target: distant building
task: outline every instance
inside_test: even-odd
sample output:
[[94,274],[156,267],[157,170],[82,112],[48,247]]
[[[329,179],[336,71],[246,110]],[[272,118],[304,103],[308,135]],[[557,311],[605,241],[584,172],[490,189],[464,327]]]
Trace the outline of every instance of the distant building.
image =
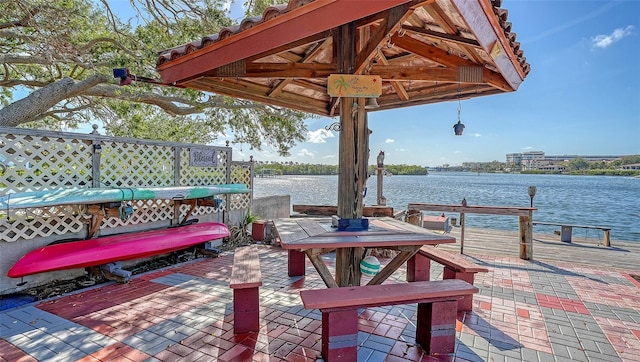
[[640,170],[640,164],[630,164],[626,165],[619,166],[618,169],[623,170]]
[[563,163],[568,162],[577,158],[581,158],[589,162],[611,162],[619,159],[623,156],[601,155],[545,155],[544,151],[527,151],[529,152],[517,153],[512,153],[506,154],[506,160],[507,164],[515,165],[519,165],[522,170],[534,170],[557,171],[567,170]]
[[511,154],[506,154],[506,163],[510,165],[520,165],[522,161],[522,153],[509,153]]

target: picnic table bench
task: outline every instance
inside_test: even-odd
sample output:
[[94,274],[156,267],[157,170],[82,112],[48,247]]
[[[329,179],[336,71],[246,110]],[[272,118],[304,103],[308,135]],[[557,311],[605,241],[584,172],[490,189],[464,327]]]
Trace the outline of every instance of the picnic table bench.
[[325,361],[357,361],[358,309],[381,306],[418,303],[417,314],[416,340],[428,354],[446,354],[454,352],[458,300],[468,295],[478,292],[477,288],[462,280],[443,280],[441,281],[421,281],[410,283],[372,285],[306,290],[301,291],[300,295],[305,309],[319,309],[322,313],[322,355]]
[[[407,262],[407,282],[430,280],[430,261],[432,260],[444,266],[443,275],[443,279],[457,279],[465,281],[473,286],[475,274],[479,272],[488,272],[487,268],[478,265],[466,259],[460,254],[450,252],[431,246],[423,246],[418,252],[415,257]],[[458,311],[472,311],[473,295],[471,294],[464,297],[458,304]]]
[[234,321],[234,334],[259,331],[259,288],[262,284],[262,277],[257,249],[254,246],[236,247],[234,254],[232,270],[229,284],[233,291]]
[[610,232],[611,228],[607,227],[594,226],[584,225],[578,225],[558,223],[546,222],[539,222],[538,221],[531,223],[534,225],[561,226],[561,241],[571,243],[572,241],[572,234],[573,228],[580,228],[601,230],[604,232],[603,245],[609,247],[610,245]]

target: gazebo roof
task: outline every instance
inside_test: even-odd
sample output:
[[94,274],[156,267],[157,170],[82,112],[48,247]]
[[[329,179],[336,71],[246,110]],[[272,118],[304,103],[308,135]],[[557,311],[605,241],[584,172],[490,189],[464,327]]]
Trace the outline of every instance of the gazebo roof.
[[[269,7],[261,16],[244,19],[240,25],[222,29],[219,33],[159,53],[157,69],[165,83],[261,102],[325,116],[339,115],[338,99],[327,94],[327,77],[333,73],[379,75],[382,79],[382,94],[377,100],[381,110],[447,101],[515,91],[531,70],[507,19],[507,10],[500,8],[500,0],[381,0],[369,1],[347,0],[290,0],[287,5]],[[344,54],[351,47],[351,54]]]

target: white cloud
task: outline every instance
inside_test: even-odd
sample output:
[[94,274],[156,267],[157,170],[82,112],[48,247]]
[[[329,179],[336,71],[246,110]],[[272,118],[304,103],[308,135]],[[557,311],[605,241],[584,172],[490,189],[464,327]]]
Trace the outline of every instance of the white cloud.
[[306,157],[313,157],[314,155],[315,154],[306,149],[301,149],[297,154],[297,156]]
[[614,43],[621,40],[625,37],[633,34],[634,26],[630,25],[625,28],[618,28],[614,30],[611,34],[607,35],[598,35],[592,38],[593,45],[594,47],[603,48],[603,49],[608,47]]
[[393,139],[386,139],[385,142],[386,144],[393,143],[396,141]]
[[476,137],[481,137],[481,134],[477,133],[474,133],[473,136]]
[[315,131],[308,131],[307,136],[307,141],[313,143],[319,144],[320,143],[326,143],[326,139],[335,137],[333,133],[332,132],[322,128]]

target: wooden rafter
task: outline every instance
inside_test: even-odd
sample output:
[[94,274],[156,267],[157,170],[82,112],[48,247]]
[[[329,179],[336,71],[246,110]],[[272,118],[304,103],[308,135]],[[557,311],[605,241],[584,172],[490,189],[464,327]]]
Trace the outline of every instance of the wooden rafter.
[[[445,33],[452,35],[459,35],[459,30],[455,26],[453,22],[450,18],[437,3],[433,3],[425,6],[425,10],[435,19],[437,23],[441,26]],[[477,63],[482,63],[482,59],[478,55],[473,47],[470,47],[462,42],[461,48],[468,57],[473,61]]]
[[408,15],[408,7],[404,6],[399,6],[386,11],[380,15],[385,19],[381,26],[378,26],[373,32],[362,48],[356,56],[354,74],[362,74],[365,69],[369,64],[372,59],[378,55],[378,50],[386,40],[387,34],[391,34],[397,30],[400,26],[401,21]]
[[[401,100],[405,101],[409,100],[409,96],[406,90],[399,81],[392,81],[391,83],[396,92],[398,96]],[[388,61],[382,52],[378,51],[378,56],[377,58],[380,63],[386,66],[390,65]]]
[[450,42],[461,45],[468,46],[475,48],[480,48],[479,44],[477,41],[460,36],[444,33],[434,31],[420,27],[412,26],[406,26],[406,25],[401,28],[408,32],[412,33],[426,36],[437,40]]
[[[325,50],[332,42],[332,38],[326,37],[324,41],[316,45],[311,52],[309,52],[302,60],[301,58],[301,63],[309,63],[314,60],[317,55],[321,52]],[[292,79],[283,79],[277,83],[269,93],[269,96],[272,97],[279,95],[284,89],[287,85],[291,83]],[[332,66],[335,72],[335,65]]]
[[[419,40],[415,39],[410,36],[401,36],[393,35],[392,40],[395,45],[415,54],[424,57],[440,64],[446,67],[457,69],[459,67],[464,66],[473,67],[478,66],[478,64],[449,53],[437,47],[423,43]],[[500,75],[483,67],[483,77],[486,82],[501,90],[510,91],[514,90],[504,80]]]

